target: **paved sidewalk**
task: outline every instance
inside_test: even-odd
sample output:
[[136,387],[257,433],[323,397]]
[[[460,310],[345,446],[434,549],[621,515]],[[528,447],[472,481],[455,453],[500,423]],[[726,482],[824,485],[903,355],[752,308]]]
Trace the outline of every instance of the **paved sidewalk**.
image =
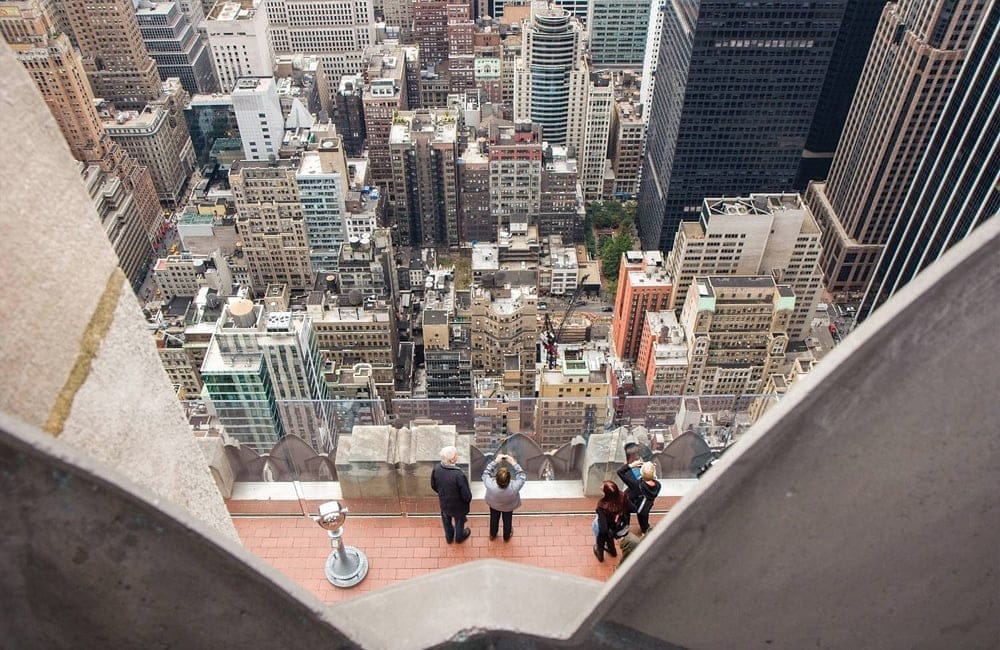
[[362,550],[368,555],[370,566],[368,576],[362,583],[350,589],[338,589],[329,584],[324,575],[324,563],[331,549],[329,537],[313,520],[303,517],[273,516],[269,517],[235,516],[233,521],[245,547],[327,602],[336,602],[409,578],[477,559],[494,558],[547,568],[601,581],[608,580],[618,561],[607,556],[601,565],[592,554],[593,537],[590,526],[593,515],[567,514],[528,515],[514,514],[514,537],[505,544],[500,536],[492,543],[488,538],[488,517],[474,515],[468,520],[473,536],[462,544],[446,544],[439,516],[355,516],[348,519],[345,530],[345,542]]

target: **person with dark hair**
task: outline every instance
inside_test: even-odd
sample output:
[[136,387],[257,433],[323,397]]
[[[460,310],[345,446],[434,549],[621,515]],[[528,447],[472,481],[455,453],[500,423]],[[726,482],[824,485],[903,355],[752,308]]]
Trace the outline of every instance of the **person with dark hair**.
[[599,562],[603,562],[605,551],[612,557],[618,557],[614,539],[626,535],[629,529],[630,515],[628,504],[625,495],[613,481],[604,481],[602,488],[603,496],[597,503],[595,519],[593,525],[595,540],[593,551]]
[[[512,514],[521,504],[519,493],[526,480],[526,473],[512,456],[499,454],[490,461],[484,470],[482,477],[485,489],[485,500],[490,509],[489,539],[494,540],[497,535],[501,516],[503,521],[503,540],[507,543],[513,534],[512,525]],[[514,476],[512,481],[510,470],[503,466],[497,467],[500,463],[505,461],[513,466]]]
[[[655,464],[637,459],[631,462],[627,462],[618,469],[617,473],[626,486],[626,495],[632,512],[636,512],[641,534],[645,534],[649,527],[649,515],[656,497],[661,489],[661,485],[655,478]],[[639,470],[640,477],[635,477],[634,470]]]
[[458,466],[458,451],[456,447],[449,445],[440,450],[441,462],[432,469],[431,480],[431,489],[438,494],[441,513],[441,517],[447,543],[463,543],[471,534],[471,530],[465,526],[470,507],[471,493],[468,481],[464,473]]
[[[641,446],[635,441],[625,443],[624,448],[626,456],[625,463],[630,465],[635,461],[640,459],[641,451]],[[633,469],[633,474],[637,481],[640,477],[638,469]]]

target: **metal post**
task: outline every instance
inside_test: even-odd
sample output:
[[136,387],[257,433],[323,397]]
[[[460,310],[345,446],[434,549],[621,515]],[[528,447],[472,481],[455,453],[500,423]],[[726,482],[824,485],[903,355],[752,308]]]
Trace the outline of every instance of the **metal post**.
[[315,518],[318,524],[328,531],[333,549],[327,559],[325,566],[325,573],[329,582],[337,587],[344,588],[353,587],[359,583],[366,577],[368,569],[368,560],[366,555],[360,550],[354,547],[345,545],[343,541],[343,527],[348,511],[347,507],[341,508],[337,501],[331,501],[321,505],[319,517]]

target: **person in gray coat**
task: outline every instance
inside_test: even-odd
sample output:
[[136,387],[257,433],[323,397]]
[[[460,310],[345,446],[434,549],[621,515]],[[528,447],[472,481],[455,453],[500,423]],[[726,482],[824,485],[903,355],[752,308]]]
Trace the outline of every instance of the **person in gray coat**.
[[[493,458],[484,470],[482,478],[485,488],[485,500],[490,509],[489,539],[494,540],[498,534],[499,522],[502,516],[503,522],[503,538],[505,542],[509,540],[513,534],[512,527],[512,514],[521,504],[519,492],[526,480],[526,473],[514,458],[508,455],[499,454]],[[513,466],[514,476],[512,481],[510,469],[497,466],[505,460]]]

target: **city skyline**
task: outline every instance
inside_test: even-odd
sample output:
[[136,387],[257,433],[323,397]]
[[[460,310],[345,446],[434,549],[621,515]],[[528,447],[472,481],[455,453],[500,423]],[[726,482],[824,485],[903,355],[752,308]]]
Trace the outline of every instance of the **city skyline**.
[[[457,416],[473,434],[476,398],[509,400],[517,409],[490,410],[489,419],[555,447],[581,431],[585,437],[632,411],[628,400],[671,388],[688,395],[777,391],[848,335],[867,282],[840,285],[828,262],[836,256],[840,178],[876,183],[875,168],[900,179],[878,232],[909,242],[937,238],[924,254],[911,245],[883,261],[915,269],[995,211],[995,142],[973,132],[991,134],[992,116],[971,99],[993,91],[995,12],[927,10],[907,0],[886,5],[862,69],[857,49],[871,25],[874,7],[844,0],[763,10],[753,33],[724,4],[700,3],[697,21],[680,5],[648,14],[664,20],[657,83],[646,110],[643,72],[598,67],[587,20],[609,20],[609,14],[535,3],[506,7],[505,22],[478,18],[465,5],[427,2],[414,9],[414,29],[334,43],[327,34],[296,50],[289,44],[322,25],[295,12],[317,5],[301,0],[274,3],[275,21],[255,2],[220,2],[204,11],[183,4],[142,5],[115,79],[147,77],[146,44],[174,38],[187,57],[142,105],[119,84],[111,86],[122,105],[92,95],[84,64],[41,3],[3,0],[4,35],[32,70],[39,44],[54,43],[74,72],[75,86],[53,88],[43,68],[35,77],[79,159],[128,180],[122,194],[93,169],[82,176],[157,333],[163,364],[186,396],[210,394],[201,376],[218,329],[211,315],[247,299],[276,318],[300,312],[319,329],[319,381],[328,395],[381,402],[380,417]],[[781,338],[759,370],[730,371],[698,362],[698,338],[683,318],[690,287],[724,287],[740,278],[769,278],[788,320],[767,335]],[[902,167],[858,160],[850,148],[868,144],[868,115],[893,113],[868,101],[879,61],[917,63],[911,52],[938,42],[951,45],[937,54],[948,76],[908,120],[921,126]],[[967,211],[947,237],[895,221],[904,197],[941,205],[957,198],[938,191],[952,183],[971,183],[983,205]],[[660,172],[671,169],[665,135],[675,131],[682,161],[670,192],[709,172],[723,180],[717,193],[694,181],[682,220],[657,222]],[[860,77],[828,180],[812,183],[803,198],[790,191],[803,160],[826,151],[846,109],[830,88],[850,86]],[[740,155],[687,147],[724,102],[702,100],[708,82],[724,82],[727,95],[742,106],[717,134]],[[219,92],[188,94],[185,87],[204,88],[184,20],[205,28]],[[331,339],[323,323],[355,332],[353,321],[384,327],[355,354],[340,354],[363,339]],[[666,401],[637,420],[659,427],[682,421],[678,403]],[[976,151],[977,167],[924,159],[933,135],[935,151]],[[914,272],[885,270],[871,296],[892,292]],[[583,421],[545,402],[573,397],[585,407]],[[964,132],[934,128],[942,116],[963,115]],[[764,92],[771,103],[786,90],[797,101],[749,110]],[[329,23],[358,26],[364,6]],[[918,169],[931,186],[920,195],[908,184]],[[454,400],[413,412],[413,399]],[[739,310],[725,310],[719,332],[730,331]],[[828,66],[834,49],[850,49],[851,56]],[[942,231],[950,208],[938,208],[936,231]],[[873,249],[865,271],[870,276],[882,249]],[[762,412],[737,398],[740,413]],[[162,326],[175,310],[183,322]],[[670,40],[686,28],[689,39]],[[661,260],[648,268],[636,260]]]

